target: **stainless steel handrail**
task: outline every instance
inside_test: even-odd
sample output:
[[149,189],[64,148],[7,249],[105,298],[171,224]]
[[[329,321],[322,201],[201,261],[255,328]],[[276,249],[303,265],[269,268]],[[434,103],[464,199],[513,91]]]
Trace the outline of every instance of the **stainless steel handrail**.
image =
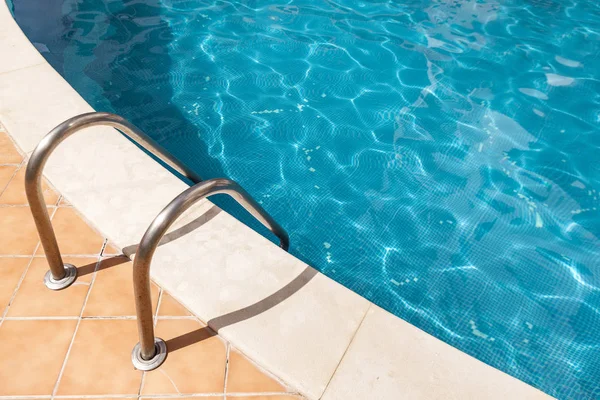
[[136,127],[120,116],[108,113],[94,112],[74,117],[60,124],[51,131],[42,139],[33,152],[27,165],[25,179],[25,188],[27,197],[44,251],[50,267],[44,279],[46,286],[53,290],[59,290],[67,287],[76,279],[77,269],[72,265],[63,263],[53,228],[46,208],[41,185],[43,169],[49,157],[59,144],[73,134],[85,128],[102,125],[115,128],[122,132],[152,154],[179,173],[195,183],[201,182],[201,178],[167,153],[155,142]]
[[177,218],[194,204],[207,197],[217,194],[226,194],[232,197],[260,222],[278,237],[280,241],[280,247],[287,251],[289,244],[289,237],[283,228],[257,203],[253,199],[245,190],[236,183],[227,179],[212,179],[197,184],[187,189],[179,195],[161,211],[153,221],[145,233],[138,247],[133,266],[133,278],[137,319],[140,342],[132,350],[132,362],[137,369],[144,370],[151,370],[160,366],[167,356],[167,346],[163,340],[154,336],[153,316],[150,286],[150,267],[153,255],[162,238]]

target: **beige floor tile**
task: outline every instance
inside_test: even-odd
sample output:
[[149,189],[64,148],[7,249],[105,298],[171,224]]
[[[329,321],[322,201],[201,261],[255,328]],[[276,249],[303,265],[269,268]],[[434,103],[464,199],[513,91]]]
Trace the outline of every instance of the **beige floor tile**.
[[229,356],[227,386],[227,393],[254,393],[277,392],[287,392],[287,389],[274,379],[264,373],[246,357],[232,348]]
[[163,291],[158,316],[193,316],[190,312],[167,292]]
[[[79,255],[86,255],[99,254],[102,248],[104,242],[104,238],[88,225],[79,215],[74,208],[66,207],[61,207],[56,210],[52,222],[62,254]],[[39,255],[44,254],[41,245],[36,254]]]
[[0,364],[0,395],[8,396],[27,395],[51,395],[57,379],[76,325],[76,320],[41,320],[15,321],[7,320],[0,327],[0,352],[2,356]]
[[1,166],[0,164],[0,194],[3,193],[3,192],[5,188],[11,180],[18,167],[14,166]]
[[2,315],[15,290],[20,279],[30,261],[30,258],[23,258],[0,258],[0,315]]
[[[133,264],[127,257],[121,256],[103,258],[100,264],[89,298],[83,313],[84,316],[132,316],[136,315],[132,278],[132,268]],[[159,288],[153,283],[151,283],[152,291],[153,310],[156,310]]]
[[165,362],[159,369],[147,373],[143,384],[142,395],[164,394],[219,393],[224,391],[225,366],[226,362],[226,346],[222,340],[198,321],[187,319],[179,320],[159,320],[157,324],[156,335],[166,340],[169,353]]
[[0,132],[0,164],[13,164],[20,163],[23,157],[21,155],[14,145],[12,141],[5,132]]
[[29,207],[0,207],[0,255],[32,255],[38,242],[38,236],[32,216]]
[[47,261],[44,257],[36,257],[32,262],[12,304],[7,315],[11,317],[56,316],[79,316],[93,275],[96,259],[92,258],[63,257],[63,262],[75,265],[79,269],[77,279],[68,289],[57,291],[49,290],[43,283],[44,276],[49,269]]
[[[15,205],[27,205],[28,203],[25,192],[24,181],[26,167],[22,166],[17,172],[17,173],[0,196],[0,204]],[[56,205],[59,195],[49,186],[44,179],[42,186],[45,202],[46,205]]]
[[142,372],[134,369],[130,356],[132,349],[138,340],[136,321],[132,320],[82,320],[75,338],[58,390],[57,395],[100,395],[123,394],[137,394],[141,380]]

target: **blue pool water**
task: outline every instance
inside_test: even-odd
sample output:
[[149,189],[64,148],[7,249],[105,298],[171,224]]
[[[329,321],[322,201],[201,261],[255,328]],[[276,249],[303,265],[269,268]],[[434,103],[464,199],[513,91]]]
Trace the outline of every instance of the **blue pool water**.
[[[133,121],[205,178],[226,176],[238,181],[291,233],[291,252],[334,279],[409,322],[469,354],[562,399],[600,399],[600,107],[600,4],[595,0],[408,0],[404,1],[304,0],[225,1],[125,0],[12,0],[15,18],[46,58],[96,109],[116,112]],[[251,225],[251,218],[221,199],[218,203]]]

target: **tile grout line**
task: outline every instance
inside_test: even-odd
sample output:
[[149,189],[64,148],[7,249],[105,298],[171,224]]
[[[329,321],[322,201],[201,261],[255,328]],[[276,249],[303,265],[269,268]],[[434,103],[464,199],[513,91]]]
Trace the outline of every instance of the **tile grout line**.
[[[23,272],[11,297],[4,311],[0,320],[0,326],[2,325],[17,294],[18,290],[19,290],[24,279],[34,259],[34,256],[42,242],[38,241],[34,249],[28,264]],[[55,213],[55,210],[50,217],[52,219]]]
[[82,316],[86,306],[95,281],[98,269],[100,264],[103,246],[97,256],[96,263],[91,281],[82,306],[80,312],[69,346],[66,353],[58,376],[53,390],[51,395],[51,399],[53,399],[57,392],[71,351],[74,344],[75,338],[82,320]]
[[[36,254],[42,245],[41,244],[41,239],[39,239],[37,244],[32,257],[35,257],[36,255]],[[50,221],[52,221],[56,213],[57,208],[53,208],[52,214],[49,217]],[[45,253],[44,254],[40,254],[40,256],[46,258]],[[36,229],[36,232],[38,235],[39,238],[39,232],[37,232],[37,227]],[[29,205],[26,206],[29,208]]]
[[[157,319],[162,301],[163,294],[163,290],[162,287],[158,286],[159,290],[157,304],[153,321],[153,326],[156,331]],[[148,371],[142,371],[142,376],[138,392],[138,400],[140,399],[142,390],[144,385],[147,372]],[[156,338],[156,334],[155,332],[155,336]]]
[[[25,398],[65,398],[65,399],[78,397],[91,398],[99,398],[104,396],[96,395],[70,396],[62,396],[56,394],[61,379],[73,346],[74,340],[78,333],[79,326],[84,319],[135,319],[135,316],[113,317],[108,317],[104,318],[100,317],[83,317],[83,312],[86,307],[91,292],[99,269],[100,261],[104,256],[104,252],[108,243],[105,239],[99,258],[96,262],[94,273],[83,303],[80,316],[69,319],[77,319],[77,323],[62,366],[59,377],[52,395],[46,396],[18,396]],[[226,343],[226,358],[223,394],[204,393],[189,394],[185,396],[197,397],[216,396],[227,398],[227,385],[229,370],[229,363],[230,351],[232,347],[231,343],[219,335],[219,338]],[[199,318],[191,316],[158,316],[164,291],[158,284],[159,290],[159,299],[157,303],[156,314],[154,320],[155,327],[160,319],[193,319],[199,321],[204,325],[210,329],[207,322],[203,321]],[[143,385],[144,373],[137,397],[148,398],[178,398],[183,397],[180,395],[150,395],[142,396],[141,392]],[[260,393],[232,393],[229,395],[233,397],[244,396],[258,396],[263,395]],[[42,254],[38,255],[34,254],[39,250],[40,243],[38,243],[33,255],[24,257],[30,257],[29,264],[36,258],[46,257]],[[78,213],[87,225],[97,232],[97,228],[83,216]],[[117,398],[134,398],[137,396],[131,395],[110,395],[110,397]],[[266,395],[286,394],[291,395],[297,395],[297,392],[284,392],[280,393],[262,393]],[[58,192],[59,197],[55,205],[46,207],[59,207],[61,200],[65,198]],[[262,370],[263,368],[249,358],[249,361],[257,367]],[[98,255],[74,255],[78,257],[95,257]],[[52,318],[61,319],[61,317],[38,318],[41,319],[47,319]],[[24,161],[22,161],[17,171],[23,166]],[[31,151],[26,154],[25,159],[31,154]],[[35,65],[21,68],[21,69],[34,67]],[[278,377],[274,378],[281,383]],[[1,400],[5,396],[0,396]],[[56,212],[54,209],[53,217]]]
[[[258,363],[251,357],[239,349],[235,347],[235,351],[241,354],[245,358],[251,362],[262,374],[274,380],[287,389],[293,389],[294,391],[289,391],[283,392],[284,394],[301,396],[303,400],[305,398],[291,385],[286,381],[281,378],[273,373],[267,368]],[[233,396],[238,396],[243,395],[243,393],[233,392],[232,393],[228,393],[228,395]],[[217,336],[228,344],[231,344],[227,340],[217,333]],[[259,394],[271,393],[280,393],[278,392],[259,392]]]
[[157,304],[154,317],[153,323],[154,329],[156,329],[157,321],[160,308],[162,301],[164,291],[161,287],[157,285],[157,286],[159,289]]
[[229,371],[230,353],[231,346],[229,342],[230,341],[227,341],[226,354],[225,375],[224,380],[224,384],[223,395],[224,395],[223,399],[226,400],[227,398],[227,387]]
[[[47,258],[44,254],[37,254],[42,242],[37,242],[32,255],[0,256],[0,257],[29,258],[29,262],[23,272],[0,321],[1,326],[4,319],[11,320],[77,320],[74,330],[53,390],[51,395],[38,395],[6,396],[0,395],[0,399],[74,399],[78,398],[95,399],[105,398],[105,395],[57,395],[60,384],[82,320],[93,319],[104,319],[127,320],[136,319],[136,316],[84,317],[83,314],[92,291],[102,259],[105,257],[104,252],[109,244],[105,237],[99,253],[93,254],[81,254],[61,255],[73,257],[95,257],[96,259],[92,277],[85,298],[78,316],[14,317],[6,317],[13,302],[28,272],[33,261],[37,258]],[[197,393],[185,394],[186,397],[195,397],[200,398],[217,396],[225,400],[228,396],[227,390],[231,345],[228,341],[221,337],[226,344],[226,358],[223,393]],[[208,327],[208,325],[194,316],[173,316],[169,315],[159,316],[159,312],[165,291],[161,286],[157,285],[159,292],[153,324],[155,328],[159,320],[179,319],[186,320],[197,320]],[[185,395],[180,394],[158,395],[159,394],[145,395],[141,394],[144,384],[146,372],[143,372],[138,395],[108,395],[112,398],[119,399],[149,398],[148,399],[161,398],[176,399]],[[237,393],[228,394],[233,398],[239,397],[272,396],[282,395],[297,396],[298,392],[265,392]],[[50,221],[54,218],[64,198],[44,177],[44,181],[48,184],[49,188],[57,194],[57,199],[54,204],[45,204],[50,216]],[[14,164],[16,168],[4,189],[0,192],[0,196],[4,193],[21,169],[25,167],[28,159],[27,154],[19,164]],[[29,204],[0,204],[0,207],[29,207]],[[91,223],[80,215],[86,224],[96,230]]]
[[0,197],[3,195],[6,190],[17,174],[20,169],[22,168],[25,163],[25,158],[23,158],[23,159],[17,167],[13,173],[11,177],[4,188],[0,191]]
[[329,379],[323,391],[319,397],[320,400],[324,396],[326,392],[337,372],[341,364],[353,343],[368,314],[372,307],[372,303],[370,303],[366,310],[349,343],[341,357]]
[[[104,252],[108,244],[108,240],[106,237],[103,243],[102,247],[100,251],[100,258],[103,259],[104,257]],[[61,194],[61,198],[60,200],[61,202],[64,198]],[[59,203],[60,205],[60,202]]]
[[0,134],[4,134],[9,140],[9,141],[12,146],[23,158],[27,158],[28,154],[25,152],[17,142],[14,137],[9,131],[5,124],[3,124],[1,120],[0,123]]
[[31,264],[33,261],[33,256],[31,256],[31,257],[18,282],[9,300],[9,301],[4,310],[1,318],[0,319],[0,328],[5,320],[10,320],[10,318],[7,319],[6,315],[7,315],[9,310],[26,275],[29,269]]

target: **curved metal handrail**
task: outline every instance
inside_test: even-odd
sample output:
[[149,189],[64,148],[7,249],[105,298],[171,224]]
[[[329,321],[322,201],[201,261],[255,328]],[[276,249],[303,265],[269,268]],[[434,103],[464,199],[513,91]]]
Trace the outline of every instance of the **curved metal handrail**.
[[166,344],[162,339],[154,337],[153,317],[150,286],[150,267],[153,255],[162,238],[177,218],[194,204],[207,197],[218,194],[226,194],[232,197],[260,222],[279,238],[281,248],[287,251],[289,244],[289,237],[285,231],[243,188],[233,181],[226,179],[212,179],[197,184],[189,188],[180,194],[163,209],[153,221],[143,236],[134,259],[133,276],[137,321],[140,341],[134,348],[132,354],[132,360],[136,368],[143,370],[151,370],[156,368],[165,360],[167,351]]
[[46,275],[44,279],[45,283],[50,289],[57,290],[67,287],[75,280],[77,273],[76,267],[63,263],[55,235],[45,204],[41,185],[43,169],[50,155],[60,143],[75,133],[86,128],[100,125],[113,127],[124,133],[147,151],[155,156],[179,173],[195,183],[201,182],[201,178],[167,153],[155,142],[136,127],[120,116],[108,113],[94,112],[74,117],[60,124],[51,131],[42,139],[33,152],[28,162],[25,178],[25,188],[27,197],[44,251],[51,270]]

